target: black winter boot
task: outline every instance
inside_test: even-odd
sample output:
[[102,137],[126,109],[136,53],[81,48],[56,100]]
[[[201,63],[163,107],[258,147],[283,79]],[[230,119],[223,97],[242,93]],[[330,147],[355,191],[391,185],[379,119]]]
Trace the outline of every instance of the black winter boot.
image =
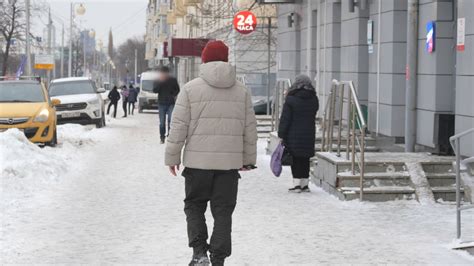
[[209,266],[210,264],[209,258],[208,258],[207,254],[194,254],[190,263],[189,262],[189,266]]

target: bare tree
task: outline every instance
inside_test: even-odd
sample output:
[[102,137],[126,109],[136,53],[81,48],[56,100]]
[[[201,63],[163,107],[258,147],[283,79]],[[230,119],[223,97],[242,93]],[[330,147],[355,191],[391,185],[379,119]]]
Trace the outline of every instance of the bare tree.
[[121,77],[125,77],[133,79],[134,75],[135,50],[137,50],[137,73],[141,73],[146,71],[148,65],[145,59],[146,47],[146,43],[143,37],[134,37],[128,39],[118,47],[116,61],[118,70]]
[[5,48],[2,47],[1,75],[5,76],[7,72],[10,53],[11,47],[13,40],[20,40],[24,38],[25,26],[25,5],[24,1],[14,0],[9,0],[8,2],[3,4],[4,5],[0,12],[0,33],[3,38],[5,42]]

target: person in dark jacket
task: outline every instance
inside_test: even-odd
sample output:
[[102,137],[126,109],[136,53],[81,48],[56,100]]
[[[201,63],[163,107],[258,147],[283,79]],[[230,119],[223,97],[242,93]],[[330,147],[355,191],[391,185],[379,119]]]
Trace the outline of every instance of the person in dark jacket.
[[136,88],[135,89],[133,85],[130,85],[129,88],[128,102],[128,114],[134,115],[135,103],[137,102],[138,92]]
[[278,136],[293,157],[293,163],[291,167],[293,178],[293,187],[288,190],[291,192],[309,192],[309,181],[310,159],[315,153],[315,124],[316,114],[319,108],[319,102],[314,88],[311,83],[311,79],[305,75],[298,75],[295,79],[295,81],[288,91],[282,112],[278,132]]
[[112,90],[109,92],[108,97],[110,101],[110,102],[107,109],[107,115],[109,115],[111,107],[112,106],[114,106],[114,110],[113,117],[116,118],[117,111],[117,107],[118,101],[121,99],[120,94],[118,91],[117,86],[114,86]]
[[123,117],[127,117],[127,108],[129,92],[128,87],[124,85],[122,88],[121,95],[122,93],[122,106],[124,114]]
[[162,144],[164,143],[166,135],[166,121],[168,125],[168,133],[169,133],[171,118],[175,103],[177,95],[179,94],[180,88],[176,78],[175,78],[170,75],[170,71],[168,67],[164,66],[160,70],[160,76],[159,81],[155,82],[153,92],[158,94],[158,103],[160,126],[160,139]]

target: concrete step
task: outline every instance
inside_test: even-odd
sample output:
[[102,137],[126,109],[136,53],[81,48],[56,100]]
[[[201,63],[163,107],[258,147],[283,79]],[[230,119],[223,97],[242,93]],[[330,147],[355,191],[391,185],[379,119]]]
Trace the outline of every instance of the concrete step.
[[[435,200],[441,199],[444,201],[456,201],[456,187],[454,186],[445,186],[441,187],[431,187]],[[465,189],[461,188],[461,198],[465,197],[464,196],[464,190]]]
[[[365,149],[366,152],[377,152],[381,150],[378,147],[374,146],[366,146]],[[315,150],[317,151],[321,151],[321,143],[316,143],[315,146]],[[347,148],[345,144],[341,144],[341,153],[346,151]],[[333,148],[333,152],[336,152],[337,150],[337,144],[334,144],[334,142],[332,146]],[[356,147],[356,151],[360,153],[360,149],[357,144]],[[349,147],[350,152],[352,148],[353,147]]]
[[422,164],[424,172],[427,173],[454,173],[453,166],[451,161],[437,161],[433,162],[425,162]]
[[432,187],[455,186],[456,176],[454,173],[429,173],[425,172],[426,176],[431,187]]
[[[365,201],[374,201],[378,202],[395,200],[410,199],[416,199],[415,190],[411,187],[406,186],[402,187],[397,186],[391,187],[386,187],[372,187],[364,188],[363,199]],[[359,187],[341,187],[339,190],[343,193],[344,199],[349,200],[359,199],[360,190]]]
[[[387,186],[391,187],[398,186],[406,187],[411,186],[411,181],[408,172],[396,172],[392,173],[388,172],[375,172],[373,173],[366,173],[364,176],[364,187],[383,187]],[[360,177],[357,173],[354,175],[350,172],[342,172],[337,174],[337,187],[359,187]]]
[[[365,173],[389,173],[404,172],[406,171],[406,167],[404,163],[400,162],[366,162],[365,169]],[[351,164],[352,163],[349,162],[345,163],[341,163],[337,164],[338,172],[346,172],[351,170]],[[358,173],[359,169],[358,165],[356,162],[355,167],[355,169]]]

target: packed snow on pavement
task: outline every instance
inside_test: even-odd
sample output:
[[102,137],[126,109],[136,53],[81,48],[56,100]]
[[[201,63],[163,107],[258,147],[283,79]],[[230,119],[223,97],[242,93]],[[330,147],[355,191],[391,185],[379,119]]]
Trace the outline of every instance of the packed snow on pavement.
[[[73,263],[185,264],[190,260],[192,250],[187,247],[186,226],[183,210],[184,184],[182,177],[171,177],[163,163],[164,145],[159,144],[157,114],[145,113],[122,119],[108,120],[108,127],[101,129],[71,125],[60,126],[58,130],[60,145],[55,148],[40,148],[28,142],[18,130],[11,130],[0,134],[1,213],[0,248],[0,263],[52,263],[69,264]],[[266,140],[259,140],[258,170],[242,173],[237,206],[233,221],[233,254],[227,261],[229,265],[348,264],[473,264],[474,260],[465,253],[449,249],[455,235],[455,207],[451,204],[422,205],[415,201],[398,201],[379,203],[342,202],[314,186],[310,194],[288,194],[287,189],[291,182],[289,169],[285,169],[281,177],[273,177],[268,166],[270,158],[265,153]],[[463,212],[464,236],[474,240],[474,211]],[[207,222],[213,222],[209,214]]]

